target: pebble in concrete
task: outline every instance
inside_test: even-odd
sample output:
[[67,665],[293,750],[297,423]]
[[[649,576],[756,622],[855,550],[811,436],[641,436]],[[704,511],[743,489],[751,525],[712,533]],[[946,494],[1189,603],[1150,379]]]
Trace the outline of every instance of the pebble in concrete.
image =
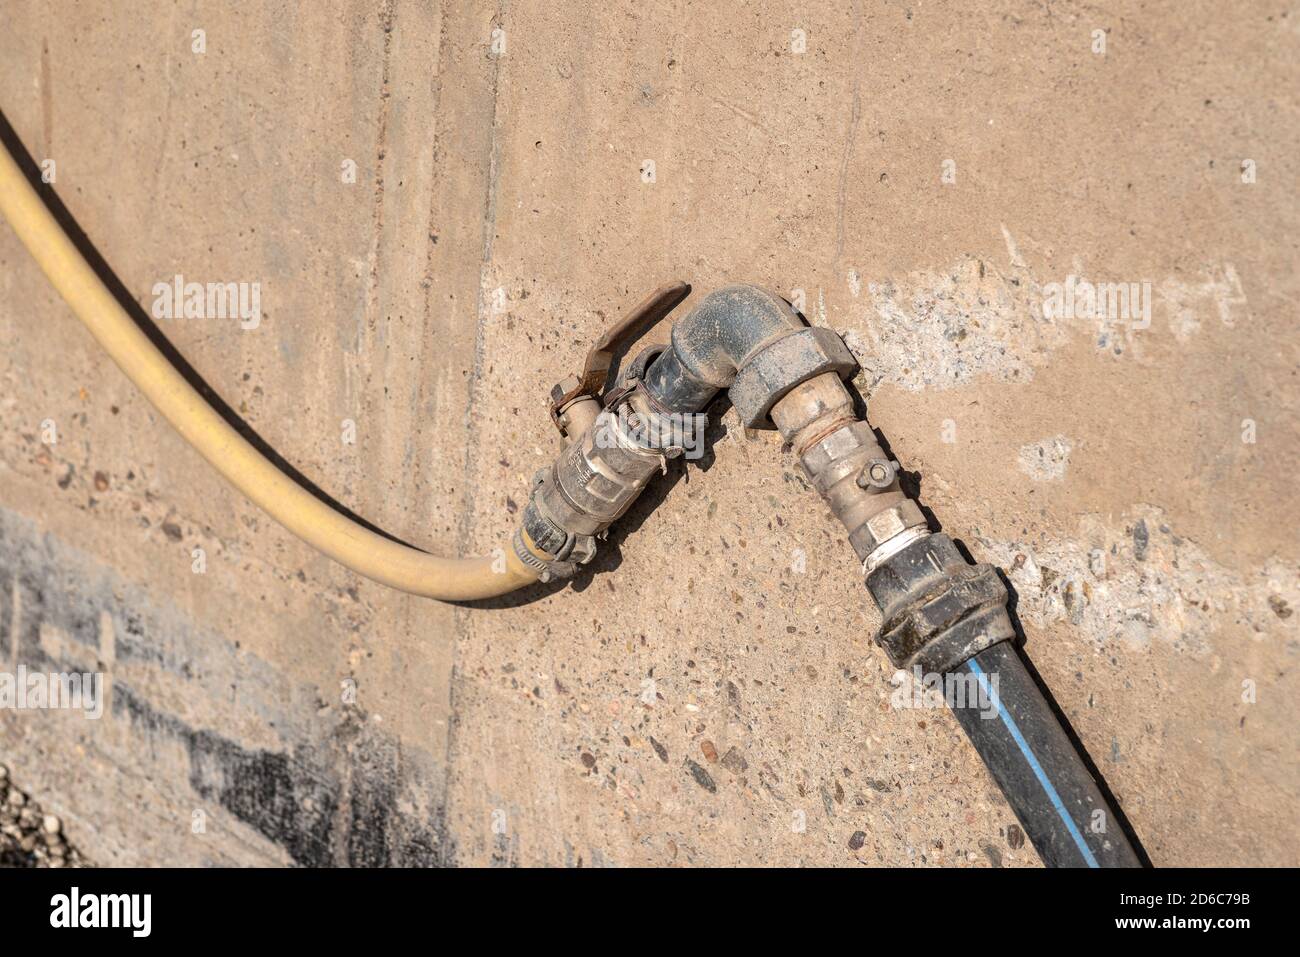
[[62,823],[57,816],[43,813],[41,807],[11,782],[8,768],[0,764],[0,867],[26,868],[41,867],[59,868],[66,867],[82,867],[87,863],[79,851],[69,845],[62,831]]

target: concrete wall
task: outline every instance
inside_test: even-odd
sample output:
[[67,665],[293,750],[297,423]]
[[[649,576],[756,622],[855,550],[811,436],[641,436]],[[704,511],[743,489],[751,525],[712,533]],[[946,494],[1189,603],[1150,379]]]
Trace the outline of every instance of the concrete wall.
[[[319,487],[386,530],[436,551],[488,550],[514,525],[530,477],[557,449],[543,398],[611,319],[662,281],[757,282],[802,299],[808,319],[843,332],[860,358],[872,416],[943,528],[1010,575],[1030,654],[1158,864],[1297,864],[1297,443],[1300,9],[1293,4],[984,2],[158,4],[152,14],[118,4],[9,1],[0,15],[0,108],[35,161],[56,160],[56,192],[146,311],[158,281],[260,282],[264,320],[253,330],[224,319],[162,320],[161,331],[254,431]],[[708,467],[677,468],[621,523],[590,571],[568,586],[462,609],[405,596],[357,578],[299,543],[221,482],[136,393],[60,302],[9,231],[0,235],[0,661],[48,670],[103,670],[112,686],[103,720],[51,712],[0,712],[0,758],[99,863],[820,864],[1036,864],[1001,796],[947,712],[891,708],[891,669],[870,641],[878,622],[841,536],[772,433],[745,433],[729,410],[715,423]],[[1150,323],[1044,317],[1043,302],[1067,278],[1150,283]]]

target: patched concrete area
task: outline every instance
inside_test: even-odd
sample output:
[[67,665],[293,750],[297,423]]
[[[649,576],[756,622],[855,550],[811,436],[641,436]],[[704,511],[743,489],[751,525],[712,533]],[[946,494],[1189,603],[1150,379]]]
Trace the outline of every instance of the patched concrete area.
[[[1157,864],[1297,864],[1300,554],[1292,525],[1298,501],[1296,239],[1300,232],[1300,13],[1287,5],[982,3],[414,4],[164,6],[152,25],[112,3],[18,2],[0,12],[0,109],[35,162],[55,160],[55,191],[146,313],[160,281],[260,283],[262,320],[160,319],[159,328],[233,411],[311,482],[388,532],[445,554],[489,550],[517,521],[532,474],[558,450],[545,395],[614,317],[664,281],[683,278],[701,292],[742,280],[773,287],[854,349],[870,417],[942,529],[1008,574],[1029,654]],[[0,759],[96,863],[1036,865],[1005,801],[947,712],[893,708],[892,668],[871,641],[878,622],[847,545],[773,433],[747,431],[719,404],[703,463],[670,469],[573,583],[460,608],[409,597],[357,578],[302,545],[222,483],[146,404],[73,318],[6,227],[0,234],[0,668],[91,669],[111,679],[105,715],[0,710]],[[1127,310],[1095,308],[1125,285]]]

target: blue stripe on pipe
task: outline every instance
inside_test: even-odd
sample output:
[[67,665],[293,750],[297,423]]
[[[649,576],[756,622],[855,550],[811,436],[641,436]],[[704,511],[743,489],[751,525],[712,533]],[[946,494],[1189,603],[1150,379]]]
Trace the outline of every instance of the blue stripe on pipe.
[[989,686],[984,672],[973,657],[967,663],[976,676],[981,686],[989,696],[1001,719],[1029,764],[1087,863],[1089,867],[1096,868],[1100,866],[1077,826],[1068,813],[1060,797],[1011,715],[1001,704],[996,694]]

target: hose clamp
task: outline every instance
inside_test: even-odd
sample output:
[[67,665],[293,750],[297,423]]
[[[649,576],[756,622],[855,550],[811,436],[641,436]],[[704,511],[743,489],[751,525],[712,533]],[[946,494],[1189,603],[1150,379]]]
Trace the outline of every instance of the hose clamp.
[[[631,422],[627,431],[620,430],[620,436],[637,448],[660,457],[662,471],[666,474],[667,460],[684,454],[694,437],[686,432],[688,426],[680,420],[681,416],[662,404],[649,388],[645,386],[644,375],[651,363],[670,347],[661,344],[650,346],[641,351],[629,365],[619,386],[608,395],[605,406],[606,412],[618,417],[626,406],[631,415],[643,420],[648,416],[652,419],[651,429],[643,429]],[[644,411],[633,404],[634,400],[644,407]],[[703,412],[692,415],[704,417]]]
[[[579,565],[588,563],[595,556],[596,544],[593,536],[576,534],[562,527],[549,516],[539,493],[551,479],[551,470],[543,468],[534,475],[532,494],[524,510],[522,519],[512,539],[512,545],[517,555],[524,564],[539,572],[540,581],[547,582],[557,578],[570,578],[575,574]],[[536,546],[530,549],[529,542]]]
[[604,401],[604,410],[613,412],[634,393],[639,391],[645,396],[648,406],[655,412],[669,413],[648,390],[644,390],[644,375],[651,362],[666,350],[668,346],[661,344],[649,346],[639,352],[624,372],[620,385],[608,393]]
[[585,557],[575,560],[575,552],[584,539],[590,537],[569,535],[561,554],[552,559],[543,558],[530,549],[525,541],[523,527],[518,527],[512,537],[512,549],[523,564],[538,572],[538,577],[541,582],[548,583],[554,580],[572,578],[579,566],[589,560],[594,553],[594,541],[589,552],[584,553]]

